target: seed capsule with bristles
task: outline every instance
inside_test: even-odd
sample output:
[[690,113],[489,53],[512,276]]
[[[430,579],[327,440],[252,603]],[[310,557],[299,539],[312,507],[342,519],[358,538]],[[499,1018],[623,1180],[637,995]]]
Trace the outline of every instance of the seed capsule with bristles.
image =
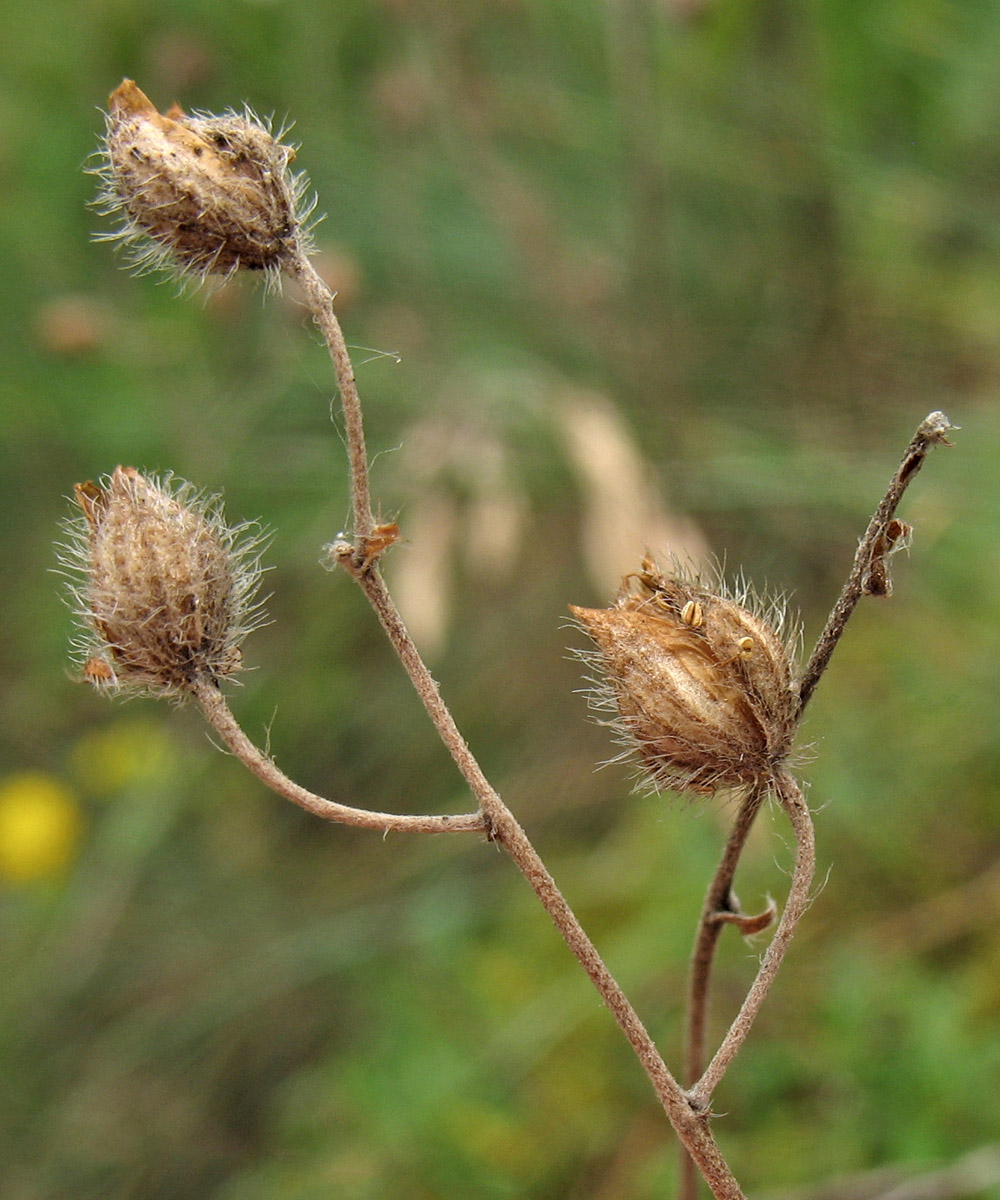
[[199,278],[211,273],[229,274],[239,269],[264,270],[276,276],[303,245],[303,180],[288,171],[295,149],[283,143],[250,112],[188,115],[175,106],[162,115],[133,81],[126,79],[110,96],[103,164],[97,172],[104,182],[97,206],[110,213],[121,213],[122,225],[113,236],[130,246],[135,264],[142,270],[172,265]]
[[598,649],[581,655],[597,666],[600,678],[591,706],[613,713],[609,722],[627,747],[636,752],[645,773],[656,788],[705,793],[718,789],[745,786],[773,775],[789,751],[797,722],[798,690],[791,663],[791,644],[763,614],[680,573],[665,577],[649,559],[638,573],[626,578],[614,607],[601,610],[570,608]]
[[71,540],[63,549],[63,565],[84,578],[72,586],[77,615],[86,634],[80,645],[83,677],[98,686],[136,688],[160,695],[182,695],[194,682],[217,681],[241,669],[240,643],[263,619],[255,599],[261,576],[259,557],[261,541],[248,526],[226,527],[218,502],[197,497],[190,485],[172,486],[127,467],[119,467],[103,482],[78,484],[74,490],[82,515],[69,525]]

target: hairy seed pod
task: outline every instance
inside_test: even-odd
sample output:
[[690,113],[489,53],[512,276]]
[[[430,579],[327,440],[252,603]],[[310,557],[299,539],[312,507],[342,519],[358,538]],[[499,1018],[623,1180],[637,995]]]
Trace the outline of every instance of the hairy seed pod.
[[664,576],[648,558],[639,572],[626,578],[614,607],[598,610],[571,607],[572,612],[598,648],[580,655],[598,667],[597,689],[591,696],[592,708],[612,713],[609,723],[629,750],[636,752],[646,776],[657,789],[702,792],[748,785],[771,774],[788,753],[796,726],[799,694],[791,663],[791,639],[780,635],[782,620],[777,612],[762,615],[752,597],[742,596],[744,604],[683,575]]
[[71,540],[63,549],[62,564],[84,576],[73,588],[77,614],[86,634],[79,647],[83,677],[99,687],[131,687],[162,695],[182,695],[194,680],[218,680],[241,669],[240,643],[248,632],[263,622],[255,598],[261,575],[259,553],[261,541],[244,526],[232,529],[224,525],[218,503],[198,498],[189,485],[172,488],[129,467],[118,467],[106,480],[75,485],[75,497],[83,515],[69,525]]
[[305,213],[300,211],[304,182],[287,171],[295,150],[275,137],[253,114],[187,115],[176,106],[162,115],[133,81],[126,79],[110,96],[103,166],[97,172],[104,182],[97,206],[123,217],[121,228],[112,236],[132,245],[134,262],[142,269],[171,264],[196,276],[247,269],[279,272],[288,260],[301,234]]

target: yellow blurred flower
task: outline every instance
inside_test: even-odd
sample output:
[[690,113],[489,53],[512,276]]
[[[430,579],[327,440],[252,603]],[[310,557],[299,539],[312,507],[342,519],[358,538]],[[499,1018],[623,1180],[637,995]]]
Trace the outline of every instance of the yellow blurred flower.
[[160,725],[141,718],[121,718],[107,726],[90,731],[81,737],[72,751],[71,762],[74,778],[87,794],[112,795],[143,784],[163,775],[170,762],[170,741]]
[[52,877],[59,874],[72,862],[82,829],[82,816],[75,794],[59,780],[42,772],[23,772],[0,779],[0,877],[17,883]]

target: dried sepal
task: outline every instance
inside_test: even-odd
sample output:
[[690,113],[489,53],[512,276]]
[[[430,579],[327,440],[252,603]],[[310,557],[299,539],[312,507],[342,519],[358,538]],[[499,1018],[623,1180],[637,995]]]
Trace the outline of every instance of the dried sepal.
[[76,647],[83,678],[101,688],[131,688],[165,696],[182,696],[195,681],[219,680],[238,671],[242,666],[241,643],[264,619],[256,599],[261,577],[261,535],[254,525],[226,526],[218,499],[199,496],[190,485],[144,476],[133,468],[119,466],[104,480],[74,486],[80,513],[66,525],[71,539],[62,546],[61,563],[71,578],[71,591],[81,631]]
[[127,245],[133,264],[141,271],[165,267],[199,279],[211,274],[228,275],[240,269],[260,270],[276,281],[296,250],[308,249],[304,225],[311,207],[303,203],[306,181],[288,170],[296,151],[251,112],[187,115],[176,104],[162,115],[133,81],[127,79],[110,95],[101,165],[96,170],[102,181],[97,207],[122,219],[119,228],[108,236]]
[[893,589],[892,579],[889,571],[889,559],[898,552],[909,548],[913,531],[912,526],[896,518],[891,518],[884,526],[873,544],[870,557],[862,578],[862,594],[883,597],[891,597]]
[[745,587],[737,598],[726,594],[720,585],[707,585],[679,570],[667,576],[648,558],[638,572],[626,577],[616,603],[608,609],[570,609],[596,645],[596,650],[579,653],[597,669],[590,706],[605,714],[629,754],[636,753],[644,776],[655,788],[706,793],[719,789],[743,787],[772,776],[789,753],[797,722],[798,686],[792,665],[796,635],[786,630],[781,606],[763,604]]
[[776,902],[769,895],[767,906],[764,910],[757,914],[749,915],[742,912],[737,903],[733,909],[717,911],[710,916],[709,921],[714,924],[727,924],[735,926],[744,937],[751,937],[770,927],[776,919],[778,910]]

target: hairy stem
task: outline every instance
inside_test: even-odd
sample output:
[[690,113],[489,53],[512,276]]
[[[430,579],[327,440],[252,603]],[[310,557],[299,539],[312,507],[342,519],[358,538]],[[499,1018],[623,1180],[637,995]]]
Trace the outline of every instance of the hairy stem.
[[[712,969],[718,940],[726,922],[720,917],[738,912],[738,905],[732,891],[732,884],[742,851],[767,792],[766,785],[757,785],[744,799],[739,809],[717,869],[707,892],[692,954],[687,1005],[687,1024],[685,1046],[684,1079],[687,1086],[693,1086],[704,1069],[704,1063]],[[695,1200],[697,1189],[695,1165],[689,1155],[683,1154],[681,1161],[681,1176],[678,1200]]]
[[[797,785],[785,774],[776,783],[779,797],[796,833],[797,855],[792,887],[784,915],[762,963],[757,979],[717,1054],[702,1077],[712,965],[722,927],[736,911],[731,886],[741,853],[767,790],[759,787],[749,794],[740,809],[706,898],[693,951],[689,987],[684,1078],[691,1088],[692,1101],[708,1105],[713,1092],[743,1042],[781,962],[807,899],[815,862],[812,822]],[[917,429],[858,546],[852,569],[805,669],[800,686],[799,717],[811,697],[860,598],[866,594],[888,594],[890,587],[885,559],[905,534],[893,517],[905,491],[933,445],[950,445],[946,435],[954,427],[942,412],[930,413]],[[682,1160],[679,1200],[694,1200],[698,1188],[692,1160],[686,1155]]]
[[789,894],[777,929],[762,959],[758,972],[736,1017],[707,1069],[690,1090],[689,1095],[695,1106],[707,1108],[713,1093],[744,1042],[774,980],[792,939],[799,920],[810,902],[810,890],[815,868],[815,842],[812,818],[800,788],[790,775],[781,771],[772,781],[774,790],[791,823],[796,841],[796,857]]
[[338,803],[316,795],[292,781],[246,735],[240,727],[215,683],[207,680],[195,680],[191,685],[191,692],[209,722],[233,754],[270,789],[316,816],[338,823],[388,832],[436,833],[441,832],[485,832],[487,825],[481,812],[457,815],[402,815],[360,809]]
[[519,823],[486,778],[456,724],[400,616],[378,568],[378,547],[371,507],[361,409],[349,354],[332,307],[333,296],[302,253],[295,260],[292,272],[302,286],[309,307],[326,340],[338,382],[345,417],[355,519],[355,544],[337,543],[332,552],[363,589],[441,739],[478,800],[488,837],[503,847],[525,877],[567,945],[593,983],[634,1050],[678,1136],[718,1200],[743,1200],[742,1192],[711,1135],[706,1112],[696,1110],[664,1062],[647,1030],[567,903]]
[[302,287],[310,311],[321,332],[330,354],[340,392],[350,470],[354,527],[353,531],[359,566],[365,556],[365,544],[372,534],[375,524],[371,506],[369,471],[361,408],[353,367],[342,330],[333,308],[334,295],[318,274],[307,256],[300,248],[296,250],[289,271]]
[[490,838],[505,849],[536,894],[556,928],[593,983],[634,1050],[680,1140],[717,1197],[734,1198],[742,1194],[708,1129],[707,1115],[693,1110],[684,1092],[664,1062],[647,1030],[562,894],[519,823],[486,778],[459,731],[433,679],[407,631],[376,566],[356,575],[440,736],[482,807]]
[[687,1096],[667,1067],[638,1015],[603,961],[516,819],[497,796],[490,813],[492,837],[508,852],[533,889],[561,935],[598,991],[634,1050],[686,1152],[698,1167],[717,1200],[739,1200],[743,1194],[710,1132],[707,1113],[693,1108]]
[[703,1070],[711,974],[716,946],[727,916],[738,914],[738,907],[732,892],[732,884],[741,853],[767,791],[766,786],[761,785],[754,788],[742,802],[714,877],[706,895],[691,962],[688,999],[688,1020],[684,1077],[689,1086],[694,1084]]
[[884,571],[884,556],[896,539],[887,536],[891,521],[906,489],[934,445],[951,445],[946,435],[954,427],[942,412],[936,411],[929,414],[919,426],[858,547],[851,572],[810,657],[801,681],[799,713],[803,711],[827,666],[846,624],[861,596],[875,591],[870,582],[874,570]]

